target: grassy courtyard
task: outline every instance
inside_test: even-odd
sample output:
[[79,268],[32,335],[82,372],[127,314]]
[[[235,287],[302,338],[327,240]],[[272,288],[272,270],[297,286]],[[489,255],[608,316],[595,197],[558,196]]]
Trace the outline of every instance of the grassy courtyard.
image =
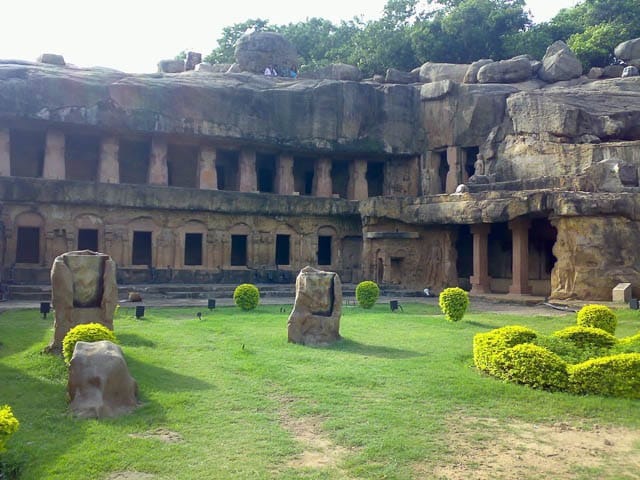
[[[66,369],[61,358],[40,354],[52,335],[52,319],[42,320],[36,311],[6,312],[0,315],[0,404],[10,404],[22,425],[0,461],[21,466],[23,479],[272,479],[551,478],[609,479],[640,478],[640,405],[638,401],[543,392],[502,382],[479,374],[472,363],[472,336],[503,325],[521,324],[546,334],[575,323],[575,316],[519,316],[471,311],[461,323],[447,323],[435,306],[404,304],[404,312],[390,313],[387,305],[378,305],[369,311],[345,306],[341,326],[342,341],[329,348],[309,348],[286,343],[286,314],[277,306],[261,306],[248,314],[236,308],[200,309],[148,309],[144,320],[135,320],[132,309],[120,309],[114,329],[140,390],[142,405],[132,415],[110,420],[76,420],[68,414],[66,395]],[[621,310],[618,338],[640,331],[640,313]],[[585,441],[592,436],[594,445],[571,449],[568,443]]]

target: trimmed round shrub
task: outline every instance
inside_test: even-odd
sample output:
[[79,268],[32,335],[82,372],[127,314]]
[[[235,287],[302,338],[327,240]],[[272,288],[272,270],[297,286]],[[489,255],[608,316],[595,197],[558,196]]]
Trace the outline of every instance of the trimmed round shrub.
[[591,304],[593,305],[585,305],[577,314],[577,322],[578,326],[599,328],[613,335],[614,335],[617,324],[617,318],[615,313],[609,308],[603,305]]
[[489,332],[476,334],[473,340],[473,349],[474,363],[478,369],[489,373],[493,373],[495,359],[496,355],[507,349],[519,344],[528,343],[533,341],[537,335],[535,331],[529,328],[515,325],[502,327]]
[[237,306],[244,310],[250,310],[254,309],[258,306],[260,297],[259,290],[255,285],[251,284],[240,284],[235,290],[233,296],[234,301]]
[[618,353],[640,353],[640,333],[639,333],[632,336],[623,338],[619,340],[618,344],[612,349],[611,354]]
[[468,293],[459,287],[455,287],[451,288],[447,288],[440,293],[439,300],[439,305],[447,320],[454,322],[456,322],[462,319],[469,305]]
[[88,324],[81,324],[76,326],[69,330],[63,340],[63,356],[67,365],[69,365],[73,354],[76,343],[80,341],[87,342],[93,342],[107,340],[116,343],[117,341],[113,332],[103,325],[98,323],[90,323]]
[[567,388],[569,379],[566,362],[557,355],[542,347],[529,343],[523,343],[507,349],[496,355],[494,362],[495,375],[505,380],[530,386],[536,388],[551,390],[563,390]]
[[358,284],[355,291],[356,299],[358,303],[362,308],[369,309],[373,307],[377,301],[380,294],[380,290],[378,286],[375,282],[371,281],[363,281]]
[[618,341],[615,337],[608,332],[600,328],[577,326],[571,326],[555,332],[554,331],[553,336],[572,342],[581,348],[593,347],[602,348],[609,348],[615,345]]
[[621,354],[593,359],[569,367],[569,385],[572,392],[580,394],[591,394],[640,399],[640,353],[625,353]]
[[14,415],[10,406],[8,405],[0,406],[0,453],[6,451],[6,444],[11,436],[19,429],[19,422]]

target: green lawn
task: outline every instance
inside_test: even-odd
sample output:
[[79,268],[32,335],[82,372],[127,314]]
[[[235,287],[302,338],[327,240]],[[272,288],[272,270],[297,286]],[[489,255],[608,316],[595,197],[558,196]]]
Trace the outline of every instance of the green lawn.
[[[22,464],[22,479],[105,479],[115,472],[144,472],[140,479],[248,479],[439,478],[431,468],[454,461],[458,449],[452,442],[452,432],[463,424],[478,448],[512,422],[550,424],[565,422],[587,429],[605,425],[640,429],[640,401],[550,393],[501,382],[479,374],[472,363],[472,339],[474,334],[505,325],[521,323],[546,334],[575,323],[575,316],[543,317],[470,313],[458,324],[447,323],[433,306],[406,304],[404,313],[389,313],[388,306],[378,305],[368,312],[355,307],[345,307],[341,324],[342,340],[330,348],[310,348],[287,343],[287,313],[280,313],[280,306],[262,306],[247,314],[236,308],[202,309],[202,321],[196,318],[197,309],[149,309],[144,320],[135,320],[132,309],[121,309],[115,323],[115,331],[140,390],[143,405],[129,416],[101,421],[72,419],[67,410],[66,369],[61,358],[40,353],[52,335],[52,320],[42,320],[36,311],[7,312],[0,315],[0,404],[10,404],[21,423],[20,431],[10,440],[5,462]],[[619,315],[618,338],[640,331],[640,314],[626,310]],[[628,464],[616,469],[589,468],[577,473],[575,478],[639,478],[622,475]],[[333,461],[304,464],[305,454],[315,444]],[[180,441],[166,442],[152,433],[173,432]],[[487,426],[487,422],[497,422],[497,433]],[[640,445],[634,444],[634,453],[640,453]]]

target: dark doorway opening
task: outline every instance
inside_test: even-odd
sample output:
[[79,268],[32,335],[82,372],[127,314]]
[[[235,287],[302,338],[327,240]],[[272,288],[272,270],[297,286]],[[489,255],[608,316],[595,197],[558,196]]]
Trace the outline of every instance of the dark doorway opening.
[[332,236],[326,236],[320,235],[318,238],[318,244],[317,259],[318,265],[331,265],[332,261]]
[[404,272],[404,267],[403,269],[404,261],[404,257],[390,257],[390,282],[393,284],[402,284],[402,280]]
[[216,167],[218,186],[218,190],[239,191],[238,178],[238,174],[239,152],[227,150],[217,150]]
[[300,157],[295,157],[294,160],[293,172],[294,178],[294,189],[301,195],[311,195],[313,191],[314,165],[314,161],[312,158]]
[[377,260],[376,279],[378,284],[382,284],[384,280],[384,263],[382,258],[378,258]]
[[42,177],[43,172],[45,148],[45,132],[20,131],[10,130],[10,170],[12,176],[33,177]]
[[457,260],[456,265],[458,281],[461,288],[468,290],[471,289],[470,278],[473,274],[473,237],[471,233],[469,225],[461,225],[458,229],[458,235],[456,241]]
[[438,152],[440,159],[439,163],[438,174],[440,182],[441,193],[446,193],[446,181],[449,170],[449,166],[447,158],[447,150],[443,150]]
[[347,162],[343,161],[333,161],[332,164],[331,177],[332,175],[332,193],[337,194],[342,198],[347,198],[348,193],[349,173],[349,166]]
[[79,135],[67,135],[65,139],[65,161],[66,179],[70,180],[91,181],[96,181],[97,177],[100,149],[100,140],[98,137]]
[[479,147],[470,147],[464,148],[465,156],[465,163],[464,168],[466,173],[466,177],[469,178],[475,174],[475,163],[477,159],[479,152]]
[[272,193],[275,191],[274,184],[276,167],[275,169],[276,159],[274,155],[261,154],[257,154],[256,159],[257,179],[259,192],[268,193]]
[[231,235],[231,266],[247,266],[247,235]]
[[120,140],[118,154],[120,182],[131,184],[146,184],[148,177],[149,163],[151,147],[151,142],[146,140],[125,140]]
[[39,262],[40,246],[40,227],[18,227],[17,232],[17,240],[16,263],[23,263],[38,264]]
[[188,265],[192,266],[197,265],[202,265],[203,261],[202,249],[203,241],[203,233],[185,233],[184,258],[184,265]]
[[384,196],[384,162],[368,162],[367,167],[367,171],[366,176],[368,188],[368,197]]
[[198,185],[197,178],[197,174],[199,158],[199,147],[191,145],[179,145],[169,144],[167,150],[168,185],[173,186],[189,188],[196,188]]
[[276,250],[275,255],[276,265],[290,265],[290,235],[286,235],[278,234],[276,237]]
[[78,239],[77,246],[78,250],[91,250],[97,252],[98,250],[98,229],[78,229]]
[[529,278],[535,280],[546,280],[550,279],[552,270],[557,260],[553,254],[552,250],[557,238],[557,229],[553,226],[547,218],[538,218],[532,220],[529,232]]
[[495,279],[512,279],[512,233],[509,229],[507,223],[497,223],[492,224],[488,239],[489,276]]
[[152,262],[152,232],[148,231],[134,231],[133,234],[132,257],[132,265],[146,265],[151,266]]

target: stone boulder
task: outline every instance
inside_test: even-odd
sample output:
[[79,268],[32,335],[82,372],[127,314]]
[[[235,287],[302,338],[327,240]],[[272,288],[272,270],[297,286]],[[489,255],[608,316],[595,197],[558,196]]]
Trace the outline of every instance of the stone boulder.
[[212,64],[205,62],[203,62],[195,66],[195,72],[212,73],[226,73],[233,64]]
[[625,67],[621,76],[623,78],[633,77],[638,76],[640,75],[640,72],[637,67],[633,66],[629,66]]
[[198,52],[189,51],[186,55],[185,66],[185,71],[190,71],[195,69],[196,65],[202,63],[202,54]]
[[45,53],[40,55],[37,60],[38,62],[48,64],[60,66],[65,66],[66,64],[63,55],[49,53]]
[[318,270],[308,266],[301,270],[296,280],[296,294],[294,307],[288,319],[288,338],[289,342],[305,345],[320,345],[329,344],[340,339],[339,328],[340,324],[342,301],[342,289],[340,279],[337,273]]
[[185,71],[185,63],[183,60],[171,59],[165,59],[158,62],[158,73],[180,73]]
[[627,61],[635,59],[640,58],[640,37],[620,43],[614,50],[615,57],[621,60]]
[[464,64],[432,63],[428,62],[420,66],[419,77],[420,82],[427,83],[443,80],[450,80],[458,83],[462,83],[468,70],[471,65]]
[[76,343],[73,355],[70,363],[68,384],[67,388],[70,400],[70,406],[74,415],[81,418],[96,418],[113,417],[129,413],[135,409],[138,404],[138,387],[136,382],[130,374],[122,350],[118,345],[106,340],[95,342],[80,342]]
[[279,33],[271,32],[258,31],[242,35],[238,40],[235,49],[235,58],[240,70],[257,74],[263,74],[266,66],[278,66],[282,68],[288,68],[293,65],[297,65],[298,59],[297,51],[289,41]]
[[478,73],[481,68],[486,65],[493,63],[493,59],[480,59],[480,60],[473,62],[468,68],[463,79],[463,83],[478,83]]
[[528,80],[532,77],[532,68],[530,60],[526,58],[519,58],[489,63],[483,66],[479,70],[477,76],[478,83],[513,83],[522,82]]
[[420,76],[411,72],[406,72],[392,68],[387,70],[385,78],[385,83],[398,84],[409,84],[417,82]]
[[609,65],[604,67],[602,77],[605,78],[620,78],[624,70],[625,66],[621,64],[616,64],[614,65]]
[[538,77],[549,83],[573,79],[582,75],[583,68],[582,65],[570,48],[563,41],[557,41],[548,47],[545,55],[542,61],[542,66],[538,72]]
[[113,317],[118,300],[116,278],[116,265],[109,255],[88,250],[68,252],[55,258],[51,271],[52,305],[55,311],[54,330],[54,338],[46,350],[56,352],[61,351],[62,341],[69,330],[79,324],[94,323],[99,323],[113,331]]

